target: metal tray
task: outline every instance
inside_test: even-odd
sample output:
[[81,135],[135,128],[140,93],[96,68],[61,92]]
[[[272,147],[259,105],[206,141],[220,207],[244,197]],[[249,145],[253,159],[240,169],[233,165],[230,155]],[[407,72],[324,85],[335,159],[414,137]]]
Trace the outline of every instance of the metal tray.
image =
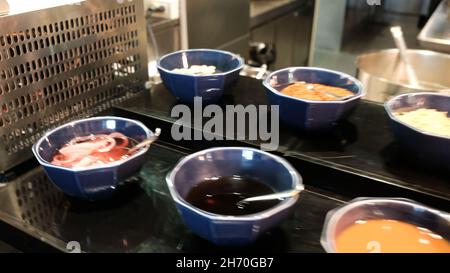
[[113,1],[89,0],[76,4],[63,6],[14,15],[0,16],[0,25],[5,26],[0,31],[0,172],[4,172],[30,158],[31,154],[30,146],[46,131],[70,120],[91,116],[131,97],[143,89],[147,77],[146,37],[145,24],[142,1]]
[[443,0],[440,4],[435,11],[418,36],[418,40],[423,47],[429,49],[443,52],[450,53],[450,1]]

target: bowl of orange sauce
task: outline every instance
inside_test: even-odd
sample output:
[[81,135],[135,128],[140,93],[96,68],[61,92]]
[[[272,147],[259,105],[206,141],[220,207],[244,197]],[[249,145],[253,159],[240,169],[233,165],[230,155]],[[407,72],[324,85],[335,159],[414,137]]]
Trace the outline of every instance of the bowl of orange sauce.
[[430,208],[411,200],[396,198],[358,198],[351,201],[346,205],[330,211],[327,215],[322,233],[321,244],[328,253],[450,253],[450,214]]
[[279,119],[289,126],[304,131],[320,131],[332,129],[337,122],[347,116],[356,107],[364,93],[362,85],[356,78],[341,72],[315,67],[291,67],[271,72],[263,82],[268,100],[271,105],[275,105],[279,107]]

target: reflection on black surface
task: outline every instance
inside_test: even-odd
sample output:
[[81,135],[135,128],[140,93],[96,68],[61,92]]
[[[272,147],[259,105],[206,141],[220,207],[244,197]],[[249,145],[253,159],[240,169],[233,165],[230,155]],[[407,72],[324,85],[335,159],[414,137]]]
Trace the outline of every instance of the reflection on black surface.
[[81,245],[87,248],[91,251],[110,251],[114,252],[119,251],[130,251],[146,240],[149,235],[158,227],[154,225],[153,219],[162,218],[161,212],[157,205],[159,202],[155,200],[157,196],[148,196],[142,189],[138,183],[131,183],[119,187],[117,193],[112,199],[93,202],[71,198],[66,199],[65,204],[65,210],[60,211],[58,219],[60,223],[61,235],[69,240],[79,241]]
[[[450,200],[449,179],[449,170],[442,171],[446,167],[438,169],[435,165],[427,169],[406,151],[401,152],[397,148],[390,152],[399,151],[410,162],[414,160],[419,163],[405,164],[405,160],[393,158],[393,154],[382,152],[391,149],[391,144],[394,140],[392,135],[388,117],[383,105],[371,102],[361,101],[352,114],[338,124],[331,132],[311,134],[300,132],[281,124],[280,129],[280,142],[278,151],[287,155],[342,170],[350,170],[359,176],[371,178],[375,181],[409,188],[427,194],[437,195],[444,199]],[[157,85],[144,97],[123,104],[120,108],[124,116],[132,112],[136,118],[150,121],[163,119],[168,120],[170,111],[176,100],[162,85]],[[260,105],[267,105],[266,94],[261,82],[253,78],[241,77],[236,86],[219,104],[223,105],[229,103],[247,105],[251,104]],[[184,141],[179,143],[195,150],[221,145],[244,145],[259,146],[260,141],[232,142],[207,142],[207,141],[191,143]],[[169,135],[164,135],[162,139],[170,143],[174,142]]]
[[147,156],[148,160],[140,173],[119,187],[117,193],[112,199],[92,202],[69,197],[61,193],[47,178],[42,168],[33,169],[0,189],[0,215],[7,215],[15,220],[25,232],[36,238],[43,238],[45,243],[66,250],[66,244],[71,241],[78,241],[85,252],[177,252],[232,253],[249,251],[258,252],[323,252],[319,240],[325,214],[342,203],[307,192],[303,192],[290,217],[281,223],[279,227],[265,234],[254,244],[246,248],[226,248],[218,247],[198,237],[185,227],[176,209],[165,182],[165,175],[184,154],[153,144]]
[[312,131],[307,132],[291,128],[284,124],[280,127],[281,135],[285,134],[298,136],[302,140],[297,143],[296,149],[300,149],[304,152],[344,152],[346,147],[357,141],[358,135],[357,127],[352,123],[346,120],[343,120],[339,122],[332,128],[326,131]]
[[[191,233],[184,237],[182,241],[182,249],[186,251],[197,253],[201,252],[214,254],[215,253],[235,254],[244,253],[262,253],[260,252],[269,253],[280,253],[288,251],[289,239],[285,232],[282,228],[279,227],[265,233],[255,242],[251,245],[247,246],[233,247],[218,247],[212,244],[208,241],[197,236]],[[267,248],[268,245],[271,248]]]
[[[441,177],[450,177],[449,166],[445,165],[437,165],[435,161],[431,161],[426,158],[422,158],[413,151],[409,151],[401,148],[401,147],[397,142],[393,141],[379,152],[386,159],[385,164],[386,169],[391,173],[399,177],[408,177],[410,174],[407,170],[413,169],[423,173],[426,173],[430,179],[430,183],[433,183],[433,179],[438,179]],[[447,191],[450,191],[450,184],[447,189]]]
[[54,225],[56,212],[61,208],[61,203],[64,198],[64,194],[56,188],[53,184],[49,183],[48,178],[41,167],[33,169],[18,177],[14,180],[7,183],[6,186],[0,188],[0,208],[2,212],[14,218],[24,225],[32,226],[40,230],[44,230],[53,236],[60,236],[59,229]]
[[76,213],[83,212],[88,212],[94,209],[98,211],[103,210],[109,210],[119,208],[125,205],[134,199],[143,194],[143,191],[139,184],[142,183],[142,178],[138,176],[134,176],[126,182],[121,184],[117,189],[114,195],[109,199],[90,201],[77,198],[66,195],[66,201],[69,206],[71,211]]

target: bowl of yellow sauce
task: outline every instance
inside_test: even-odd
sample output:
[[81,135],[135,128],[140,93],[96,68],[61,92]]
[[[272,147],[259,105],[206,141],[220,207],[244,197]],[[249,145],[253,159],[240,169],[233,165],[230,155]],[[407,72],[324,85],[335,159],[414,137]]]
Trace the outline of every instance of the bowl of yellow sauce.
[[450,214],[430,208],[411,200],[406,199],[384,198],[359,198],[353,200],[346,205],[330,211],[327,215],[322,233],[321,244],[327,252],[334,253],[450,253]]
[[385,108],[390,120],[391,128],[395,139],[401,150],[402,154],[410,160],[434,169],[441,169],[448,172],[450,163],[450,95],[444,94],[422,92],[420,93],[410,93],[397,96],[386,102]]

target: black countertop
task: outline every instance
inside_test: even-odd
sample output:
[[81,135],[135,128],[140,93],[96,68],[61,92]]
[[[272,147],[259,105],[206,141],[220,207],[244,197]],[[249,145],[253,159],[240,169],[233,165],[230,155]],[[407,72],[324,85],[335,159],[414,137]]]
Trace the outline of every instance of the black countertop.
[[[63,194],[49,181],[42,168],[32,161],[15,171],[15,175],[0,186],[0,240],[22,251],[68,251],[66,247],[69,242],[76,241],[84,252],[202,252],[206,253],[241,252],[324,252],[319,241],[326,213],[354,197],[381,196],[408,197],[449,212],[449,174],[431,171],[416,166],[411,162],[402,160],[390,133],[387,118],[381,105],[363,101],[352,115],[332,132],[325,135],[307,135],[291,130],[285,126],[280,127],[280,148],[274,152],[290,161],[303,177],[307,190],[302,193],[292,215],[277,228],[263,235],[255,244],[248,248],[223,248],[217,247],[196,236],[185,227],[178,215],[165,183],[165,176],[181,157],[194,151],[212,146],[231,145],[241,145],[256,146],[258,142],[174,142],[170,136],[170,128],[175,119],[169,116],[172,107],[178,103],[161,84],[113,109],[113,114],[141,120],[151,128],[159,127],[164,129],[157,145],[153,145],[147,155],[148,160],[140,172],[121,184],[114,198],[104,201],[90,202],[74,199]],[[252,78],[242,77],[220,104],[266,104],[265,94],[260,82]]]
[[[311,135],[293,130],[282,124],[280,128],[280,143],[278,152],[289,159],[302,161],[298,164],[304,163],[347,174],[359,180],[362,187],[374,185],[388,189],[394,194],[400,194],[405,197],[414,198],[433,205],[444,207],[449,211],[450,191],[450,170],[431,169],[416,162],[401,152],[391,133],[388,116],[385,111],[383,105],[363,100],[351,116],[337,126],[334,131],[325,134]],[[118,108],[123,110],[127,114],[135,114],[135,118],[143,119],[148,118],[150,123],[159,120],[172,123],[177,119],[170,117],[170,112],[173,106],[177,103],[174,97],[167,91],[163,85],[158,85],[150,91],[141,96],[127,102]],[[261,82],[253,78],[241,77],[234,89],[222,100],[221,104],[266,105],[267,101]],[[337,193],[336,185],[326,185],[313,183],[312,185],[326,188]],[[374,189],[360,194],[381,194],[380,189]],[[259,147],[260,141],[243,141],[243,143]],[[358,190],[350,194],[358,197]],[[426,199],[421,197],[431,197],[430,201]],[[434,200],[439,200],[435,205]]]
[[[325,216],[328,211],[342,204],[342,201],[315,191],[312,187],[301,194],[300,201],[296,204],[294,212],[281,226],[263,235],[255,244],[248,248],[223,248],[217,247],[191,233],[183,224],[177,212],[165,182],[166,174],[185,153],[159,145],[153,145],[147,155],[148,160],[139,174],[124,182],[113,199],[104,201],[90,202],[71,198],[64,195],[49,181],[42,168],[34,168],[0,188],[0,217],[2,221],[44,244],[61,251],[67,251],[66,245],[73,240],[79,243],[83,252],[194,252],[215,253],[247,251],[258,252],[323,252],[320,243],[320,234]],[[19,246],[26,251],[40,251],[34,244],[34,249],[26,249],[27,242]],[[3,232],[0,236],[8,239],[9,234]]]
[[0,241],[0,253],[20,253],[20,251],[19,250],[4,242]]

